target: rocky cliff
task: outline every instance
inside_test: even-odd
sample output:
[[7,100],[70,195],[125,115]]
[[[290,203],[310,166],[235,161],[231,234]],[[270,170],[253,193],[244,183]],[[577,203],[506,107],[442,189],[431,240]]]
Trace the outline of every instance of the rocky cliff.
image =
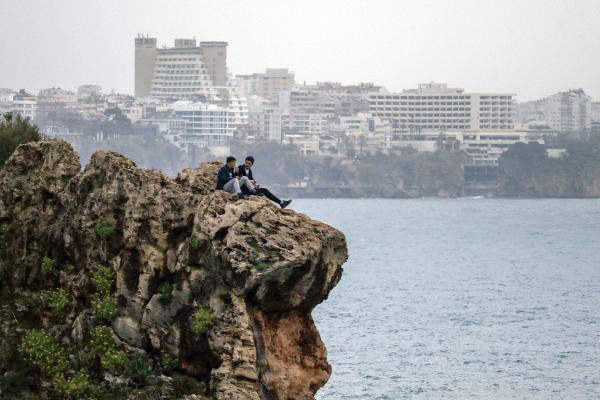
[[218,164],[205,164],[199,168],[184,170],[173,181],[154,170],[143,170],[118,153],[97,152],[82,171],[78,156],[68,143],[57,141],[42,141],[19,146],[0,173],[0,398],[205,399],[311,399],[331,374],[324,345],[310,315],[314,307],[325,299],[340,279],[347,251],[343,233],[291,210],[281,210],[262,197],[239,201],[236,196],[213,190]]

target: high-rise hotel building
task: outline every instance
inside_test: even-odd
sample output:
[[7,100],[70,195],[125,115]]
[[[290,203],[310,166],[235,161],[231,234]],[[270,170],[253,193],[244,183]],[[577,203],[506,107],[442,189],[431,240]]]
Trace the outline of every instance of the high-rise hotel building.
[[419,84],[418,89],[411,89],[398,93],[392,93],[378,92],[369,94],[369,110],[374,117],[392,121],[395,128],[413,131],[432,130],[514,130],[515,95],[507,93],[466,93],[462,88],[448,88],[446,84],[432,83]]
[[226,58],[227,54],[227,42],[200,42],[198,46],[195,39],[176,39],[173,47],[158,48],[156,38],[139,35],[135,39],[135,97],[149,96],[164,98],[191,99],[201,97],[209,97],[218,95],[218,88],[226,86],[227,80]]

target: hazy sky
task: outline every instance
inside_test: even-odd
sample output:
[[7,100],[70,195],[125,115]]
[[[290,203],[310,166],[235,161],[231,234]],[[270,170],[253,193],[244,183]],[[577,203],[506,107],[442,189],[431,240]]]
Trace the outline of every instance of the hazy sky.
[[474,91],[499,91],[517,93],[519,101],[538,98],[560,90],[581,87],[596,100],[600,100],[600,0],[517,0],[429,1],[379,0],[361,1],[215,0],[0,0],[0,87],[23,88],[35,93],[43,87],[58,86],[74,90],[81,84],[93,83],[102,85],[105,91],[133,92],[134,38],[137,33],[147,33],[158,38],[158,43],[172,45],[174,37],[194,37],[199,40],[229,41],[228,62],[230,72],[237,74],[257,72],[267,67],[287,67],[294,71],[298,82],[335,81],[344,83],[373,82],[394,90],[414,87],[420,82],[437,81]]

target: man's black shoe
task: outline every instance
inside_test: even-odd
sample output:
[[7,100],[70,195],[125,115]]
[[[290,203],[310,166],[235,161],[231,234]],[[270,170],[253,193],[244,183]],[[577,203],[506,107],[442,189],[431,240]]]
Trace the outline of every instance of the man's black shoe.
[[282,201],[282,203],[280,205],[282,209],[284,209],[293,201],[291,200],[285,200],[287,201]]
[[241,193],[238,194],[239,199],[246,200],[250,199],[249,198],[249,196],[245,194]]

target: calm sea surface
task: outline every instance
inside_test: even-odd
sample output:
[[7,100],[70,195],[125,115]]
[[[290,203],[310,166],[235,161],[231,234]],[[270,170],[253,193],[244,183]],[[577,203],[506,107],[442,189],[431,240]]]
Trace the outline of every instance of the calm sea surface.
[[509,200],[475,199],[441,200],[316,200],[300,199],[291,204],[293,208],[341,229],[347,235],[350,256],[340,283],[314,313],[318,327],[327,346],[333,374],[329,382],[318,394],[318,399],[466,399],[600,399],[600,200]]

